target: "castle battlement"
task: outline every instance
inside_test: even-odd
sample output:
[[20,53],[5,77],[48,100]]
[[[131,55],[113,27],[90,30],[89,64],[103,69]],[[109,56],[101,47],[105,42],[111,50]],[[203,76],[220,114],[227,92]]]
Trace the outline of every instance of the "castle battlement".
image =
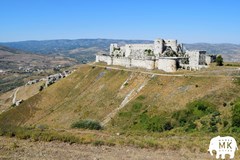
[[206,68],[216,58],[213,56],[206,55],[206,51],[201,51],[197,50],[191,51],[183,51],[183,44],[178,44],[176,40],[165,40],[160,38],[155,40],[153,44],[126,44],[123,46],[118,46],[118,44],[110,44],[110,51],[109,55],[102,55],[96,54],[96,62],[105,62],[109,65],[118,65],[128,67],[137,67],[149,69],[157,69],[162,70],[168,72],[175,72],[179,68],[194,70],[198,70],[202,68]]

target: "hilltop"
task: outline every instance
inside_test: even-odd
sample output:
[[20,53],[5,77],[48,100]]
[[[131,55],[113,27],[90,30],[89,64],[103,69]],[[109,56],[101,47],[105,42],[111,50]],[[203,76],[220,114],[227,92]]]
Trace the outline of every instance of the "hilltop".
[[[221,133],[235,133],[236,128],[232,128],[232,108],[239,103],[240,80],[239,79],[239,69],[235,67],[213,67],[209,69],[197,72],[183,71],[179,71],[173,74],[168,74],[158,71],[148,71],[140,69],[126,69],[122,67],[107,67],[103,64],[89,64],[80,66],[75,72],[68,77],[61,80],[26,100],[19,106],[2,113],[0,117],[1,134],[6,135],[12,135],[23,139],[30,138],[36,140],[42,140],[46,141],[59,140],[72,143],[92,143],[96,145],[128,145],[132,146],[161,148],[167,150],[172,150],[187,149],[194,152],[206,152],[210,138]],[[98,131],[94,131],[79,129],[73,129],[71,125],[80,120],[88,120],[90,119],[98,122],[103,126],[103,130]],[[172,140],[178,138],[177,142]]]

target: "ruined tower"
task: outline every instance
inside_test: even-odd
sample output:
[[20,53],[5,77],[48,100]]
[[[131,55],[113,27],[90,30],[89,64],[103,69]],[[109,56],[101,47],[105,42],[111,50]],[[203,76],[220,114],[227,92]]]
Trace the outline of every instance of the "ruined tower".
[[163,40],[161,39],[156,39],[154,42],[154,55],[157,57],[161,56],[161,55],[163,52]]

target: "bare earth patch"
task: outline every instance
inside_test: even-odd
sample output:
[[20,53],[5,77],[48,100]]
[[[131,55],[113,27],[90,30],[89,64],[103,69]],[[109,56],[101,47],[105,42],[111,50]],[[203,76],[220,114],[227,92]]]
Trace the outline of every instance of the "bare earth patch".
[[68,159],[85,160],[157,160],[155,159],[162,160],[187,160],[191,159],[196,160],[210,159],[214,158],[207,153],[191,153],[190,151],[186,150],[173,151],[165,150],[157,149],[159,150],[149,149],[145,149],[130,147],[126,147],[116,146],[112,147],[106,146],[98,146],[78,144],[71,144],[60,142],[32,142],[28,140],[21,140],[13,138],[0,137],[0,159],[21,159],[19,160],[25,159],[38,160],[49,159],[54,160],[65,159],[70,160]]

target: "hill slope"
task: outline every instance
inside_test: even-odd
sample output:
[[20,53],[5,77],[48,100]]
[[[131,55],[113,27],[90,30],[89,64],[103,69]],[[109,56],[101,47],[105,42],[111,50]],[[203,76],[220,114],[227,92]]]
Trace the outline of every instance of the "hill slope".
[[[212,69],[202,72],[187,72],[183,75],[181,72],[174,74],[161,74],[140,70],[114,69],[110,67],[102,67],[86,65],[81,65],[78,70],[66,78],[59,81],[51,86],[25,101],[21,105],[1,114],[0,117],[0,134],[15,135],[23,138],[30,137],[37,140],[42,139],[49,141],[59,139],[68,142],[92,143],[97,145],[105,144],[109,145],[124,144],[145,147],[159,147],[174,150],[182,148],[196,149],[205,151],[211,137],[218,135],[219,133],[232,133],[232,108],[239,103],[240,93],[240,79],[236,77],[234,78],[227,73],[219,74],[225,68],[217,67],[218,75],[206,75],[206,72],[211,73]],[[70,125],[79,120],[85,120],[92,119],[97,121],[104,125],[104,130],[100,131],[93,131],[72,129]],[[17,126],[26,127],[26,130],[12,131],[10,126]],[[66,134],[72,134],[68,138]],[[80,138],[77,140],[71,136]],[[39,126],[42,126],[39,132]],[[33,134],[30,130],[34,130]],[[56,136],[60,134],[64,136]]]
[[[105,69],[100,67],[93,67],[85,65],[79,68],[80,69],[70,76],[51,86],[37,95],[24,102],[21,106],[14,109],[7,113],[5,118],[6,123],[16,123],[19,125],[32,125],[45,123],[52,127],[61,128],[69,128],[72,123],[79,119],[95,119],[103,122],[109,114],[113,112],[117,108],[122,106],[123,110],[130,109],[134,103],[139,101],[138,97],[140,96],[140,101],[147,109],[149,114],[155,114],[167,112],[172,112],[185,108],[186,104],[194,100],[213,95],[215,96],[225,93],[234,88],[231,77],[191,77],[159,76],[137,72],[130,72],[122,70]],[[221,107],[224,101],[233,101],[237,96],[232,97],[228,97],[214,101],[213,103]],[[11,117],[11,115],[15,115],[16,112],[21,113],[17,119]]]

